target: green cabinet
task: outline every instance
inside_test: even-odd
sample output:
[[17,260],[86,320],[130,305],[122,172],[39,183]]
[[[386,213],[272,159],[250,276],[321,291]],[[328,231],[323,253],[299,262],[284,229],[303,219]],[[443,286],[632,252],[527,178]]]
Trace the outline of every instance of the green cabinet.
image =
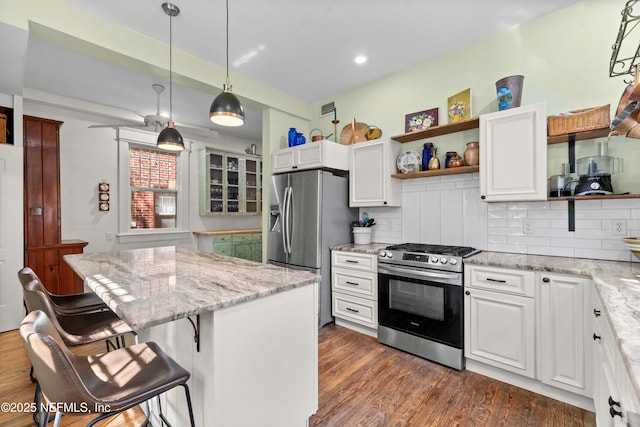
[[203,148],[200,153],[200,215],[259,215],[261,211],[262,195],[261,183],[262,179],[261,173],[262,165],[261,156],[215,151],[208,148]]
[[262,233],[257,232],[220,234],[208,232],[195,232],[198,236],[198,250],[245,259],[252,261],[262,262]]

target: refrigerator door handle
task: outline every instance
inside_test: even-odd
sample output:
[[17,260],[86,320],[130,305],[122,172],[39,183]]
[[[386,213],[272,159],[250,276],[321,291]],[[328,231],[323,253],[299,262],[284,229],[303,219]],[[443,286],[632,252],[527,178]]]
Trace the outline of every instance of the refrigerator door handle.
[[292,247],[291,240],[292,242],[293,220],[292,204],[293,194],[293,187],[288,187],[289,190],[287,204],[287,229],[288,227],[287,234],[287,247],[286,252],[290,254],[292,253]]
[[290,187],[285,187],[283,199],[283,206],[282,210],[283,222],[282,238],[283,242],[283,247],[285,254],[289,253],[287,244],[288,240],[289,224],[288,218],[289,204],[289,199],[288,194],[289,196]]

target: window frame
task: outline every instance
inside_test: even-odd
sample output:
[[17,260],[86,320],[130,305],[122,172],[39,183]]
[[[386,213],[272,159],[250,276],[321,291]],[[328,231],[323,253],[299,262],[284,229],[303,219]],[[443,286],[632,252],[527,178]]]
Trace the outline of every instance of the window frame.
[[189,171],[190,141],[185,141],[186,150],[177,153],[176,166],[176,228],[158,228],[136,229],[130,229],[131,209],[130,160],[129,147],[156,150],[157,133],[140,130],[135,130],[127,128],[121,128],[117,130],[118,158],[118,238],[120,243],[126,243],[173,240],[190,236],[189,225],[189,192],[188,183]]

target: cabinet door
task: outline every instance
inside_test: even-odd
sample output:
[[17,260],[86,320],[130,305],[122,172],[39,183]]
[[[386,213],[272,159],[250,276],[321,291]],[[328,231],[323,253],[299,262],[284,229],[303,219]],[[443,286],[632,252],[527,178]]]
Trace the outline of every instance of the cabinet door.
[[538,274],[539,296],[539,315],[540,380],[544,383],[576,393],[588,396],[592,395],[591,361],[590,346],[588,339],[590,328],[585,327],[590,323],[588,308],[588,296],[591,283],[588,279],[568,276],[547,274]]
[[391,177],[392,170],[390,165],[394,164],[400,151],[399,143],[386,139],[382,139],[351,146],[350,161],[350,207],[383,206],[401,206],[401,184],[399,180]]
[[547,159],[546,102],[483,115],[479,117],[480,135],[480,180],[481,198],[485,201],[537,201],[547,199]]
[[275,151],[272,154],[272,173],[278,173],[285,172],[293,170],[295,157],[293,149],[288,148]]
[[294,150],[295,156],[295,163],[298,169],[305,169],[322,167],[324,163],[323,155],[322,144],[317,143],[313,144],[307,144],[299,146]]
[[465,293],[465,357],[478,361],[532,378],[535,376],[535,307],[533,298],[504,294],[476,289],[468,289]]

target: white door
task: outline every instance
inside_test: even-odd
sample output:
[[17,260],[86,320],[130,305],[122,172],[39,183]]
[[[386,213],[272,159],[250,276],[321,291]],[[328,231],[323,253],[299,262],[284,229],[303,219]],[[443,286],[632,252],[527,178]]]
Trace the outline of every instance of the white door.
[[16,145],[0,144],[0,332],[17,328],[24,315],[22,300],[22,290],[17,278],[17,273],[23,265],[23,148],[21,143],[22,139],[22,120],[15,120],[20,125],[14,126]]

